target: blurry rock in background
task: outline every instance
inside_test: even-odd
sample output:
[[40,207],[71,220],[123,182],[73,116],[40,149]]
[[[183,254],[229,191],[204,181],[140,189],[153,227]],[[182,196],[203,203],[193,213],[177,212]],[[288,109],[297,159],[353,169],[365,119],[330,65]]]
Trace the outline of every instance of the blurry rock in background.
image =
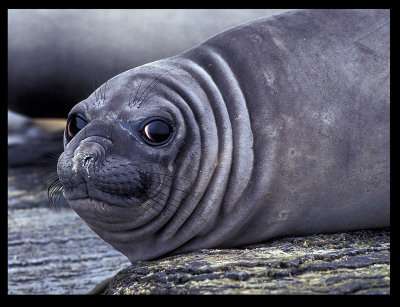
[[11,110],[32,117],[51,117],[66,118],[72,106],[86,98],[105,81],[122,72],[149,62],[172,56],[185,51],[223,30],[254,19],[275,14],[287,10],[248,9],[80,9],[9,9],[8,14],[8,105]]
[[51,164],[55,165],[59,156],[63,150],[63,131],[66,121],[63,119],[33,119],[18,113],[8,110],[8,166],[13,167],[35,165],[47,165]]

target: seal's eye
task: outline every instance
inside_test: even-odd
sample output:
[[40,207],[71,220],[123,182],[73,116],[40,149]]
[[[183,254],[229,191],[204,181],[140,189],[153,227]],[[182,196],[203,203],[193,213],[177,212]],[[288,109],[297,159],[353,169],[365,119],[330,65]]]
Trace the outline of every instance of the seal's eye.
[[143,137],[146,142],[151,145],[161,145],[167,142],[169,139],[172,133],[172,129],[168,123],[163,120],[157,119],[147,123],[143,129]]
[[72,114],[68,120],[67,122],[66,133],[67,140],[69,141],[82,129],[86,126],[86,120],[83,115],[79,114]]

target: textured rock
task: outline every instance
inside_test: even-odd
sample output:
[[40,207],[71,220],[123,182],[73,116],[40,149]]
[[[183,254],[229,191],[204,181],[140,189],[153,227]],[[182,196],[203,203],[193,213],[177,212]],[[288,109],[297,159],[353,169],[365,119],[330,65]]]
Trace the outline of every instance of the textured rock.
[[128,265],[128,260],[103,241],[88,228],[72,210],[63,209],[59,212],[45,208],[34,208],[32,209],[18,209],[9,211],[8,218],[8,294],[86,294],[105,278],[111,277],[122,267]]
[[328,234],[282,238],[265,243],[237,249],[206,249],[153,261],[141,262],[123,269],[111,281],[104,294],[390,294],[390,232],[386,229],[380,229],[334,234]]
[[126,257],[116,251],[96,235],[77,215],[66,203],[60,203],[56,209],[48,201],[45,188],[42,182],[43,176],[46,172],[40,167],[8,168],[8,294],[86,294],[103,280],[111,277],[122,268],[130,264]]

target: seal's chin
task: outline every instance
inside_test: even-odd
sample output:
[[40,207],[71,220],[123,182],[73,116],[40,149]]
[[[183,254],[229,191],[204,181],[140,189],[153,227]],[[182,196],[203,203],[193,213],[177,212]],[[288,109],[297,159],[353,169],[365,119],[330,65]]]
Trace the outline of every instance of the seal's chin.
[[119,231],[132,230],[143,226],[153,219],[158,213],[147,209],[145,204],[138,201],[130,200],[131,205],[116,205],[115,203],[111,203],[104,200],[100,200],[89,197],[81,198],[70,198],[66,197],[71,207],[89,226],[95,230],[106,231]]

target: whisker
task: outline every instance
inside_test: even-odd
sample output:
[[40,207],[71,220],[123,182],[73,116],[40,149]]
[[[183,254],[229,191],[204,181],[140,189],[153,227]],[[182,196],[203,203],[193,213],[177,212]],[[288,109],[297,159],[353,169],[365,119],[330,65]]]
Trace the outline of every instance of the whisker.
[[107,90],[108,81],[106,81],[104,86],[103,97],[102,98],[103,102],[104,102],[106,98],[106,94]]
[[[158,200],[155,199],[155,197],[160,198],[160,200],[166,201],[158,195],[153,195],[151,196],[146,193],[145,192],[145,196],[150,200],[161,206],[161,207],[159,210],[156,208],[152,206],[153,209],[160,214],[162,213],[165,215],[165,212],[163,213],[163,209],[173,214],[175,211],[171,210],[178,208],[178,205],[174,205],[172,204],[168,201],[164,204],[166,205],[161,204]],[[176,217],[182,222],[184,222],[184,220],[182,217],[178,216]],[[171,205],[169,206],[168,204],[170,203]],[[172,205],[172,209],[171,207]]]
[[[151,187],[147,187],[146,186],[147,190],[151,190],[157,192],[152,195],[146,192],[141,192],[147,199],[147,201],[151,200],[157,204],[159,208],[155,207],[155,206],[148,203],[152,209],[159,213],[164,209],[172,213],[178,208],[181,201],[174,198],[169,194],[163,192]],[[128,207],[131,206],[132,197],[127,194],[122,195],[120,194],[113,194],[121,198]],[[156,182],[152,181],[152,182],[169,187],[191,196],[196,199],[197,198],[187,191],[180,190],[165,184],[161,182]],[[148,210],[141,201],[139,204],[143,209]],[[133,178],[133,180],[143,183],[139,179]],[[165,204],[161,203],[160,200],[167,201]],[[183,211],[186,215],[187,212],[184,209]],[[199,215],[203,220],[205,219]]]
[[[58,175],[56,171],[54,171],[54,165],[52,165],[45,169],[42,175],[42,183],[46,190],[49,203],[54,208],[55,208],[58,212],[61,206],[62,200],[63,199],[64,199],[63,193],[64,189],[63,186],[60,181]],[[59,157],[55,155],[54,159]]]
[[191,183],[192,181],[185,178],[180,177],[178,176],[170,175],[159,173],[144,171],[146,174],[155,174],[157,175],[170,177],[176,179],[187,181],[187,182]]
[[63,198],[63,186],[61,185],[59,186],[55,189],[54,195],[55,193],[55,208],[56,208],[58,212],[60,208],[60,206],[59,206],[62,196]]
[[61,198],[62,196],[63,198],[63,187],[59,181],[55,183],[54,182],[51,188],[49,188],[48,193],[48,197],[49,201],[58,212],[60,207],[59,205]]
[[[172,209],[174,209],[178,208],[181,203],[181,200],[178,200],[170,196],[170,195],[157,190],[157,189],[149,187],[146,188],[158,192],[153,195],[149,195],[149,194],[145,192],[145,196],[154,201],[159,205],[161,206],[160,213],[163,208],[164,208],[172,213],[173,213]],[[198,199],[197,197],[190,193],[186,191],[182,190],[176,188],[165,184],[161,182],[155,182],[181,192],[196,199]],[[167,201],[164,206],[159,202],[154,199],[156,197],[161,200],[166,201]],[[206,219],[196,212],[195,214],[199,217],[206,223]],[[188,214],[187,210],[182,209],[184,213],[190,215],[193,211]],[[165,198],[164,198],[160,195],[164,195],[167,197]],[[173,204],[172,201],[176,202],[176,204]]]
[[[159,214],[163,211],[162,210],[165,206],[162,204],[153,199],[145,193],[142,194],[147,198],[146,204],[147,203],[150,207],[152,209]],[[122,195],[118,195],[125,204],[127,204],[127,208],[128,207],[132,206],[132,203],[133,199],[127,196]],[[134,205],[138,205],[137,204],[143,208],[144,210],[148,210],[148,209],[143,202],[138,201],[137,203],[133,203]],[[147,201],[151,200],[158,204],[161,208],[159,209]],[[126,200],[123,199],[125,198]]]
[[[152,180],[151,182],[154,183],[160,184],[160,185],[168,187],[174,190],[176,190],[180,192],[184,193],[187,195],[189,195],[195,199],[197,199],[198,198],[190,193],[190,192],[178,189],[172,186],[170,186],[162,182],[157,182]],[[170,195],[160,191],[158,189],[151,187],[146,187],[146,189],[148,189],[153,190],[157,192],[157,194],[162,194],[168,196],[166,197],[170,197]],[[142,183],[143,182],[139,179],[133,178],[132,179],[140,183]],[[175,199],[171,197],[174,202],[180,203],[180,201]]]
[[[149,174],[152,174],[174,178],[181,180],[187,181],[187,182],[191,183],[192,181],[186,178],[181,177],[177,176],[159,173],[146,171],[139,170],[136,172],[141,172]],[[159,162],[153,162],[135,163],[131,163],[129,162],[125,164],[121,164],[112,168],[116,168],[130,166],[132,167],[139,166],[147,164],[159,164]],[[110,157],[109,159],[115,159],[115,158],[117,154],[114,154],[116,155]]]
[[133,85],[130,89],[128,99],[128,107],[132,107],[132,103],[133,103],[132,97],[134,89]]
[[[92,94],[93,92],[95,97],[93,102],[92,103],[93,107],[95,105],[95,101],[96,103],[98,99],[97,98],[96,88],[93,78],[91,81],[93,82],[91,82],[92,84],[92,89],[93,87]],[[93,97],[92,98],[93,100]]]
[[[179,203],[175,205],[168,201],[167,201],[164,207],[164,208],[172,213],[174,213],[178,207],[179,208],[180,208],[179,206],[180,202],[177,202]],[[182,211],[186,216],[187,217],[191,215],[189,214],[195,213],[196,215],[197,216],[203,220],[203,222],[206,222],[206,219],[202,216],[196,212],[192,211],[181,209]],[[168,200],[163,198],[158,194],[157,194],[150,196],[146,193],[146,196],[150,198],[152,200],[158,203],[154,198],[155,197],[156,197],[163,201],[164,201]],[[183,223],[184,219],[178,216],[177,216]],[[175,211],[172,211],[171,208],[172,206],[172,209],[175,209]],[[168,206],[168,203],[170,203],[170,206]]]
[[[131,198],[131,197],[123,195],[119,195],[119,196],[124,202],[127,206],[127,207],[131,207],[132,205],[131,201],[135,200]],[[133,201],[133,205],[140,205],[144,210],[148,210],[147,209],[139,199],[136,203],[134,202]],[[126,200],[123,199],[125,198]],[[157,209],[156,211],[158,212]]]
[[[165,71],[161,73],[149,83],[142,93],[138,99],[138,108],[145,100],[145,99],[148,95],[161,80],[158,79],[164,74],[172,70],[172,68],[169,70]],[[147,93],[142,101],[141,100],[142,96],[144,95],[146,91],[155,81],[156,83]],[[159,82],[156,82],[157,81]]]
[[152,180],[153,183],[157,183],[163,186],[165,186],[175,190],[179,191],[183,193],[185,193],[193,197],[194,198],[195,198],[197,197],[191,194],[191,193],[184,190],[179,189],[175,187],[168,185],[162,182],[154,181]]
[[97,86],[96,85],[97,90],[96,88],[95,93],[96,102],[98,103],[100,96],[99,98],[101,91],[101,89],[99,88],[101,84],[99,78],[98,74],[95,75]]
[[[161,81],[162,80],[161,77],[163,75],[166,73],[168,73],[174,68],[172,68],[170,69],[166,71],[165,71],[157,77],[156,78],[153,82],[157,80],[157,81],[151,88],[147,93],[143,99],[142,102],[143,104],[146,100],[146,98],[153,90]],[[155,95],[151,96],[152,97]]]
[[136,98],[139,91],[140,91],[143,80],[143,78],[142,78],[139,84],[139,86],[135,94],[135,96],[132,102],[131,101],[131,106],[134,106],[135,104]]

